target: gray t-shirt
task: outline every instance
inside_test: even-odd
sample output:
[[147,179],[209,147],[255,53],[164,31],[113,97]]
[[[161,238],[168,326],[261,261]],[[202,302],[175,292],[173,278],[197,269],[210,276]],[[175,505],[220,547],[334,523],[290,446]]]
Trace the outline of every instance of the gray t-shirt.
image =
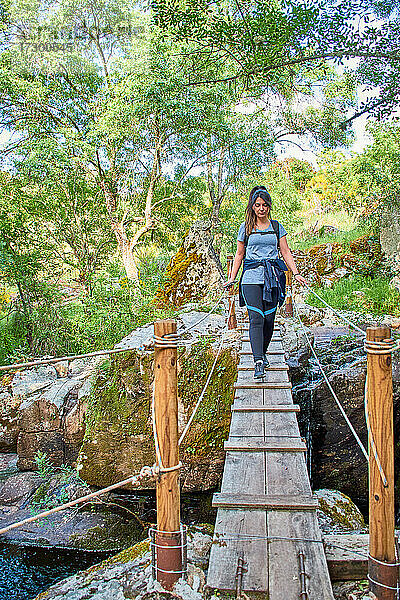
[[[278,258],[277,237],[271,223],[264,233],[257,233],[260,229],[256,229],[256,233],[252,233],[249,237],[245,255],[245,258],[258,260],[267,259],[274,259]],[[263,284],[264,278],[263,267],[261,266],[246,271],[243,276],[242,284]],[[237,240],[241,242],[245,241],[245,223],[241,223],[238,233]],[[285,229],[279,222],[279,239],[288,234]]]

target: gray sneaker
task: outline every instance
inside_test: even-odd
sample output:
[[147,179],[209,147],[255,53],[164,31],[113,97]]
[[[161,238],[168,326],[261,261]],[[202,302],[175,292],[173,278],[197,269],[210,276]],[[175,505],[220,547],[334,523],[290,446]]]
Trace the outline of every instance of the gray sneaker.
[[263,361],[260,360],[255,363],[255,367],[254,378],[256,379],[260,379],[264,377],[264,366]]
[[263,363],[264,369],[269,369],[267,368],[271,365],[270,364],[269,360],[266,354],[264,354],[263,357]]

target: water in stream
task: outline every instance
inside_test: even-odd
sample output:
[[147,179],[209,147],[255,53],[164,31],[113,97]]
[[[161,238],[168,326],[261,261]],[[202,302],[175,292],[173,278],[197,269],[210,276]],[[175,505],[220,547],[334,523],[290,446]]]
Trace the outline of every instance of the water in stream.
[[[115,551],[98,553],[66,550],[57,550],[50,548],[35,548],[4,544],[0,544],[0,600],[32,600],[40,593],[56,582],[87,568],[116,553]],[[212,493],[202,494],[182,494],[181,511],[182,521],[187,524],[210,522],[214,522],[216,511],[211,508]],[[114,496],[113,500],[138,514],[143,521],[152,522],[156,521],[155,500],[154,493],[146,494],[131,494],[120,492]],[[142,537],[138,538],[138,542],[147,536],[147,532],[143,531]]]
[[106,558],[109,554],[88,553],[69,551],[56,551],[52,549],[23,547],[11,545],[0,544],[0,600],[30,600],[34,598],[42,591],[48,588],[52,584],[94,564]]

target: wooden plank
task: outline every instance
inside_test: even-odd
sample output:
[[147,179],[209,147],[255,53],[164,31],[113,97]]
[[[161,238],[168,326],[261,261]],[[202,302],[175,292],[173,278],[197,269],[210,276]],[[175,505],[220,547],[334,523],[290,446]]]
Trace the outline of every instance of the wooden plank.
[[289,382],[274,382],[255,381],[247,383],[234,383],[234,389],[255,389],[259,388],[266,389],[275,389],[279,390],[284,389],[291,389],[293,385]]
[[[238,489],[248,489],[257,490],[253,493],[264,493],[265,489],[265,462],[261,453],[228,453],[226,458],[221,488],[222,492],[233,492]],[[249,413],[246,418],[238,419],[231,421],[230,435],[235,433],[239,440],[243,440],[243,434],[248,434],[252,436],[257,436],[262,438],[264,434],[264,422],[261,416],[256,413]]]
[[[268,348],[268,351],[275,351],[280,350],[278,351],[283,351],[283,346],[281,341],[274,341],[276,342],[271,342]],[[242,344],[242,348],[240,348],[244,351],[249,351],[251,350],[251,346],[250,342],[243,342]]]
[[341,580],[358,580],[367,578],[368,568],[369,534],[330,534],[323,537],[326,557],[330,576],[332,581]]
[[[305,440],[301,440],[297,419],[294,412],[282,412],[274,411],[270,413],[264,413],[263,417],[264,423],[264,430],[266,438],[273,436],[277,438],[281,437],[283,439],[298,438],[303,444]],[[231,419],[237,419],[240,415],[234,414]]]
[[[247,570],[243,578],[243,589],[247,591],[268,591],[268,563],[267,540],[262,538],[266,533],[266,514],[265,510],[252,511],[218,510],[214,533],[214,539],[211,551],[207,580],[207,585],[212,588],[217,588],[221,590],[235,590],[235,579],[238,559],[241,555],[247,564]],[[226,457],[221,489],[224,493],[233,493],[238,489],[251,489],[256,494],[263,494],[265,490],[265,461],[262,453],[234,453],[228,452]],[[264,435],[264,423],[259,414],[249,415],[247,426],[252,435],[257,433]],[[239,391],[235,394],[244,396],[235,399],[239,402],[262,402],[263,396],[262,390]],[[223,544],[219,544],[220,534],[227,539]],[[241,536],[254,536],[254,539],[241,539]]]
[[[282,357],[279,359],[283,364],[287,364],[285,361],[283,348],[278,351],[276,350],[271,350],[271,352],[268,356],[270,362],[274,363],[278,362],[277,356],[278,356]],[[252,362],[254,363],[253,355],[250,348],[246,349],[242,347],[240,351],[239,352],[239,356],[241,357],[240,362],[248,362],[251,360],[250,359],[246,357],[251,357]],[[277,355],[276,352],[280,352]],[[272,356],[272,360],[271,362],[271,358]]]
[[[281,333],[281,330],[279,326],[275,325],[273,330],[274,334],[275,332],[279,334]],[[241,327],[244,331],[249,331],[249,327],[248,322],[244,322],[246,323]]]
[[266,514],[265,510],[253,511],[218,510],[214,533],[214,540],[212,545],[207,578],[207,585],[211,588],[228,591],[235,590],[236,584],[235,577],[238,557],[242,556],[248,569],[243,575],[242,590],[250,592],[255,591],[268,592],[268,561],[267,540],[262,538],[266,535]]
[[265,390],[258,388],[260,389],[246,390],[236,390],[235,395],[234,404],[238,406],[257,405],[263,406],[264,402],[264,396]]
[[[239,371],[237,379],[238,382],[242,381],[246,379],[249,381],[254,380],[254,371],[255,367],[254,360],[252,354],[247,356],[241,356],[239,366],[242,367],[246,367],[248,368]],[[277,377],[281,378],[283,376],[286,380],[287,369],[269,369],[269,368],[265,371],[267,377],[270,377],[272,381]],[[282,355],[278,356],[274,356],[269,356],[270,366],[275,367],[282,367],[287,366]]]
[[265,459],[266,493],[273,495],[287,494],[290,495],[311,495],[312,493],[307,471],[307,467],[304,454],[296,452],[283,452],[269,452],[264,455]]
[[[241,411],[237,412],[235,410],[232,414],[229,442],[235,442],[240,439],[247,444],[252,439],[262,439],[269,441],[272,437],[278,440],[283,439],[291,439],[296,438],[300,439],[300,435],[297,421],[295,413],[291,411],[290,412],[274,411],[270,412],[260,411],[245,412]],[[259,422],[258,427],[249,427],[249,423],[255,420]]]
[[275,412],[273,411],[282,412],[300,412],[300,405],[278,405],[256,406],[246,406],[238,407],[232,404],[231,411],[234,412],[250,412],[254,411],[259,412]]
[[[269,356],[274,356],[272,355],[279,356],[284,356],[284,354],[285,354],[283,350],[268,350],[266,354]],[[239,355],[242,356],[251,355],[252,357],[252,353],[251,350],[241,350],[240,352],[239,350]]]
[[[263,439],[265,435],[265,427],[263,415],[255,412],[249,413],[233,413],[232,416],[229,437],[229,441],[239,441],[247,444],[247,439]],[[259,473],[255,472],[255,473],[259,478]],[[264,465],[262,465],[262,469],[264,472]]]
[[[279,336],[275,336],[273,335],[271,339],[271,343],[278,342],[282,343],[282,339],[280,335]],[[248,335],[243,337],[242,338],[241,342],[250,342],[250,339]]]
[[[273,370],[268,368],[264,373],[263,382],[271,382],[278,383],[282,382],[289,383],[288,371],[284,370]],[[254,383],[254,364],[250,372],[250,369],[243,371],[239,371],[237,379],[236,384]]]
[[251,453],[237,452],[230,452],[226,454],[225,466],[221,486],[221,492],[226,493],[235,493],[239,489],[251,490],[255,494],[265,494],[265,475],[264,468],[265,462],[262,453],[258,452]]
[[[276,371],[289,371],[289,366],[285,363],[281,363],[277,364],[270,364],[270,365],[267,372]],[[246,365],[239,364],[238,368],[239,374],[243,371],[245,372],[248,371],[254,371],[254,363],[250,364]]]
[[291,390],[287,388],[283,389],[266,389],[260,386],[255,386],[254,388],[246,389],[235,389],[235,397],[244,401],[245,399],[247,404],[250,404],[249,400],[253,398],[258,399],[254,404],[258,404],[259,397],[264,404],[292,404],[293,402]]
[[[321,538],[315,511],[279,511],[273,510],[267,512],[267,530],[270,541],[268,545],[269,565],[269,574],[268,572],[270,598],[274,600],[298,600],[301,590],[299,572],[299,551],[303,552],[305,557],[305,569],[308,576],[306,580],[308,596],[309,600],[333,600],[333,594],[325,556],[322,543],[318,543]],[[311,542],[305,540],[316,540]]]
[[[333,600],[333,596],[324,552],[322,544],[314,542],[294,541],[307,539],[320,540],[321,536],[317,521],[316,514],[309,511],[267,511],[267,528],[268,536],[279,538],[290,538],[286,540],[278,539],[269,543],[269,596],[275,600],[294,600],[299,598],[300,590],[298,552],[303,551],[306,558],[306,571],[311,576],[307,580],[310,600]],[[282,452],[281,453],[265,453],[266,495],[288,495],[311,496],[311,489],[303,454]]]
[[[263,404],[266,405],[282,404],[293,405],[293,400],[292,395],[290,389],[282,389],[278,390],[274,389],[262,389],[263,393]],[[250,390],[237,390],[236,393],[237,395],[240,391],[245,392],[250,392]]]
[[[287,389],[280,390],[274,389],[265,389],[261,387],[253,389],[241,389],[235,390],[235,397],[234,404],[238,406],[251,405],[272,405],[276,404],[289,405],[293,405],[293,401],[291,393],[291,390]],[[256,400],[253,403],[252,399]]]
[[315,511],[318,507],[318,500],[310,496],[276,496],[266,495],[238,494],[217,493],[213,495],[212,507],[225,508],[261,509],[260,508],[268,510],[311,510]]
[[247,440],[230,440],[224,443],[224,449],[227,451],[261,452],[306,452],[307,450],[306,444],[299,438],[280,438],[277,436],[273,436],[266,440],[257,440],[252,438]]

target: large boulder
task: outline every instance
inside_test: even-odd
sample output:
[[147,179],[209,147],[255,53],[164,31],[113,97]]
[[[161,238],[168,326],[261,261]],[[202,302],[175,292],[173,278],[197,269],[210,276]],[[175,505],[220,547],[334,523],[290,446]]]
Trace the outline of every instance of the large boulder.
[[[107,498],[102,497],[102,504],[89,504],[87,501],[83,507],[68,509],[56,513],[50,516],[9,531],[2,536],[4,540],[17,544],[37,546],[52,546],[60,548],[75,548],[88,551],[117,550],[130,546],[143,532],[135,516],[127,511],[112,512],[107,504]],[[0,485],[0,527],[3,527],[64,503],[87,495],[91,490],[76,475],[71,469],[54,469],[50,472],[42,475],[30,472],[17,473],[10,476]],[[111,501],[111,509],[115,505]]]
[[[69,366],[63,362],[52,366],[27,369],[2,379],[0,433],[4,451],[18,451],[18,467],[22,470],[34,470],[38,468],[37,459],[38,452],[42,452],[53,465],[76,465],[78,456],[82,476],[93,485],[104,486],[126,478],[146,464],[154,464],[154,444],[152,432],[150,403],[153,372],[153,352],[149,347],[153,324],[138,329],[117,344],[117,348],[128,350],[109,359],[74,360]],[[186,490],[210,489],[218,484],[222,472],[224,459],[223,442],[229,429],[230,405],[233,394],[233,383],[237,375],[237,353],[240,348],[240,332],[234,331],[225,336],[224,346],[203,402],[182,447],[186,457],[181,479]],[[177,319],[181,342],[179,354],[179,424],[183,428],[196,402],[215,356],[216,347],[225,328],[224,315],[193,311],[193,306],[187,306]]]
[[[206,596],[204,588],[205,584],[205,575],[203,568],[208,567],[209,553],[213,537],[205,533],[200,537],[189,530],[187,545],[188,562],[187,567],[188,571],[186,580],[180,579],[175,585],[172,592],[163,589],[159,583],[152,579],[151,552],[148,540],[144,540],[97,565],[91,567],[53,585],[46,591],[37,596],[36,600],[85,600],[89,598],[96,600],[125,600],[129,598],[141,598],[149,600],[203,600]],[[199,555],[199,550],[202,557],[201,569],[195,557]]]
[[183,241],[182,245],[175,256],[171,260],[166,270],[164,282],[156,294],[156,303],[161,306],[171,306],[180,307],[188,302],[201,300],[211,292],[222,293],[222,284],[225,278],[219,259],[212,246],[211,224],[203,221],[197,221],[192,226]]
[[372,236],[363,236],[345,245],[336,242],[316,245],[305,251],[300,250],[292,251],[301,273],[306,276],[310,284],[314,284],[331,287],[335,281],[353,274],[373,275],[378,272],[383,260],[383,250],[378,239]]
[[[143,465],[151,465],[155,462],[151,412],[151,403],[153,376],[153,352],[133,350],[126,354],[114,356],[97,378],[89,402],[86,421],[87,425],[78,464],[80,475],[89,484],[103,487],[127,478],[131,475],[139,472]],[[238,358],[235,350],[228,347],[222,350],[202,403],[194,420],[180,448],[180,454],[183,465],[181,472],[181,483],[185,491],[202,491],[217,487],[221,477],[224,463],[223,444],[228,435],[231,412],[230,408],[233,397],[233,384],[236,379]],[[181,432],[192,412],[204,385],[215,356],[211,343],[203,340],[178,350],[178,421]],[[139,486],[143,489],[154,487],[154,480],[143,480]]]
[[19,422],[19,413],[18,411],[21,401],[19,397],[15,397],[8,391],[6,387],[2,387],[0,391],[0,452],[14,452],[16,449],[18,436],[20,431]]
[[35,457],[38,451],[45,452],[56,466],[65,463],[72,464],[76,461],[83,438],[85,426],[84,420],[88,395],[91,387],[91,383],[98,359],[73,360],[69,366],[63,362],[19,371],[2,379],[0,391],[0,452],[18,452],[18,467],[22,470],[31,470],[36,468]]
[[[339,490],[354,499],[359,506],[366,509],[368,494],[368,469],[366,460],[353,435],[343,417],[325,381],[321,381],[316,385],[308,386],[308,392],[295,393],[296,401],[302,405],[302,415],[300,419],[301,429],[307,436],[310,445],[313,486]],[[339,346],[333,346],[329,352],[329,362],[326,366],[329,380],[349,419],[365,447],[367,447],[367,431],[364,410],[364,390],[366,374],[366,361],[358,341],[353,339],[351,343],[354,348],[346,352],[345,345],[340,351]],[[394,364],[393,375],[395,431],[400,429],[400,369]],[[397,464],[400,459],[400,442],[395,440],[395,460]]]
[[366,531],[366,527],[362,513],[349,497],[339,491],[330,489],[322,489],[314,492],[314,496],[318,499],[319,506],[317,511],[317,515],[320,528],[323,533],[351,532],[353,531],[362,532]]

